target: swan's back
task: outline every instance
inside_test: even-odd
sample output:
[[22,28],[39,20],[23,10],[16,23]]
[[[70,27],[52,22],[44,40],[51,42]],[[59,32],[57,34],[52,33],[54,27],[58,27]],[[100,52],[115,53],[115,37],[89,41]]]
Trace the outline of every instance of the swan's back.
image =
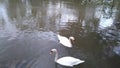
[[65,57],[63,57],[57,60],[56,62],[62,65],[67,66],[73,67],[73,66],[84,62],[84,61],[73,57],[67,56]]
[[72,47],[72,45],[69,39],[63,36],[59,35],[57,35],[60,42],[62,44],[67,47]]

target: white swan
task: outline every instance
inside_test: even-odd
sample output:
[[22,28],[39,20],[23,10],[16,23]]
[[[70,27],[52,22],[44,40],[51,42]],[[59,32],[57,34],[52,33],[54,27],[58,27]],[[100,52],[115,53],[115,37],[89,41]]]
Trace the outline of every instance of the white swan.
[[52,49],[50,53],[50,54],[55,53],[55,61],[54,59],[55,62],[64,66],[74,67],[72,66],[77,65],[81,63],[85,62],[85,61],[72,57],[68,56],[64,57],[58,59],[58,54],[57,49]]
[[69,39],[65,37],[58,34],[57,36],[61,44],[67,47],[72,47],[72,42],[71,41],[75,40],[75,38],[71,36],[70,35]]

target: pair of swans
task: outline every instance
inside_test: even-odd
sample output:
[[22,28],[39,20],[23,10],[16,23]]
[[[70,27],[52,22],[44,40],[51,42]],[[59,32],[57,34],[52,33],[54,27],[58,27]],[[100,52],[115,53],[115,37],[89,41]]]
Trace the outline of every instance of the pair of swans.
[[[58,53],[57,49],[51,49],[50,54],[55,54],[55,61],[54,59],[55,62],[64,66],[74,67],[72,66],[77,65],[81,63],[86,62],[84,61],[70,56],[63,57],[58,59]],[[71,41],[75,40],[75,38],[71,36],[70,35],[69,39],[63,36],[59,35],[57,35],[58,39],[59,39],[60,43],[67,47],[72,47],[72,42]]]

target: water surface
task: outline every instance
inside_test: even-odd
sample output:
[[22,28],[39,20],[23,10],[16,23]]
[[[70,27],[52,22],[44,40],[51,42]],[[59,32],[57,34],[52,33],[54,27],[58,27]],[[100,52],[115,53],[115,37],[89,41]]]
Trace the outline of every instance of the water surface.
[[[73,68],[120,68],[120,64],[119,66],[120,60],[120,19],[119,21],[120,15],[120,2],[115,0],[94,0],[96,1],[90,0],[39,0],[1,0],[0,3],[0,68],[56,68],[56,63],[55,65],[54,59],[54,55],[50,55],[49,52],[52,48],[54,48],[58,49],[59,53],[59,57],[61,57],[69,55],[80,59],[85,60],[85,63],[77,65]],[[58,34],[58,33],[66,37],[73,36],[75,37],[75,41],[73,43],[73,48],[68,48],[59,43],[59,41],[56,35]],[[58,64],[57,68],[68,68],[70,67],[65,67]]]

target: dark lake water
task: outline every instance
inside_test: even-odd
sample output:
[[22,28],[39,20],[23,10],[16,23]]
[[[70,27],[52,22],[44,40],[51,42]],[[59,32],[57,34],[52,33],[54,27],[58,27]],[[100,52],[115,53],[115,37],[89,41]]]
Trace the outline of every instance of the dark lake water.
[[[85,61],[84,63],[74,66],[74,68],[120,68],[120,1],[114,0],[0,0],[0,68],[70,68],[71,67],[65,67],[58,64],[57,63],[57,67],[56,67],[56,63],[54,61],[54,55],[50,55],[49,53],[51,49],[55,48],[57,49],[59,53],[59,57],[68,56],[72,56]],[[66,37],[73,36],[75,37],[75,41],[73,43],[73,47],[71,48],[64,47],[63,45],[59,43],[57,36],[58,33]]]

